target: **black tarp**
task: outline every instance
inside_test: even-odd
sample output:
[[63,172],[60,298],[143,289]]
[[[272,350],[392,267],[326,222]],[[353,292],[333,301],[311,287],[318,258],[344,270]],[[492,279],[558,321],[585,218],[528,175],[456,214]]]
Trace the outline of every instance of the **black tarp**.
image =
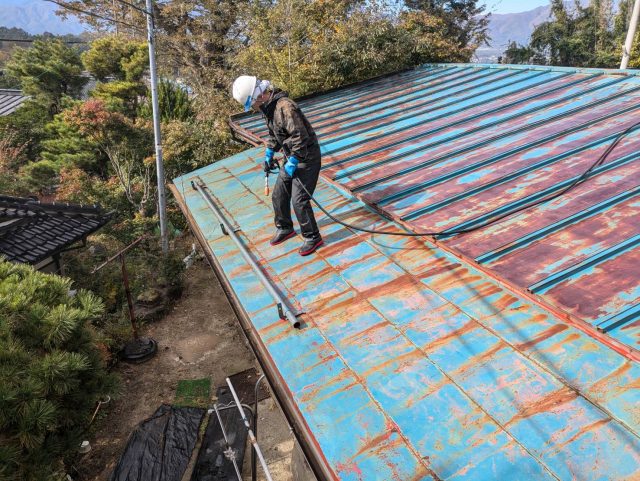
[[205,413],[204,409],[188,407],[177,407],[162,405],[150,418],[142,422],[131,435],[124,452],[111,476],[110,481],[180,481],[185,471],[198,438],[199,429]]
[[[226,446],[223,434],[215,412],[210,414],[203,440],[190,481],[238,481],[233,464],[224,454]],[[247,429],[228,389],[224,387],[218,389],[217,393],[219,406],[229,406],[219,411],[231,447],[234,451],[240,471],[242,471],[247,435]],[[252,414],[247,410],[245,414],[249,419]]]

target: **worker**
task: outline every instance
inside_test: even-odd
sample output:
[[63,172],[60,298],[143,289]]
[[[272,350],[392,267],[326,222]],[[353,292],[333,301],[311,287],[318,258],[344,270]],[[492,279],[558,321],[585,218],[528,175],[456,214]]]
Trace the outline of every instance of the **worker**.
[[[271,245],[280,244],[295,235],[291,214],[291,202],[304,240],[298,252],[303,256],[309,255],[323,244],[312,208],[309,194],[313,194],[317,183],[321,166],[321,154],[317,137],[311,125],[297,104],[289,98],[287,93],[276,88],[267,80],[260,80],[253,76],[240,76],[233,83],[233,97],[247,110],[261,111],[265,118],[269,133],[264,160],[264,169],[269,172],[277,166],[273,156],[281,150],[285,155],[285,162],[279,173],[272,194],[272,201],[275,217],[276,232],[270,241]],[[304,190],[294,178],[300,181],[309,193]]]

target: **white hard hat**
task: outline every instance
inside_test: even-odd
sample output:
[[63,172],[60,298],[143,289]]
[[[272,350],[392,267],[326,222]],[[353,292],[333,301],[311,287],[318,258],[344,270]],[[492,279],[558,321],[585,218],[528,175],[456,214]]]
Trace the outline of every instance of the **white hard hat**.
[[244,110],[246,111],[250,110],[252,104],[258,96],[262,94],[270,86],[270,82],[266,80],[259,81],[255,76],[244,75],[239,77],[234,81],[232,91],[234,99],[242,105],[244,106]]

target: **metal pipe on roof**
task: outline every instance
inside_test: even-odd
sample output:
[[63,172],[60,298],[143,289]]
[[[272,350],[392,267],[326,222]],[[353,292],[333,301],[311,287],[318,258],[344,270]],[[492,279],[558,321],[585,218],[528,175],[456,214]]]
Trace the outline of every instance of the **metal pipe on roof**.
[[262,270],[254,259],[249,251],[219,208],[215,203],[207,190],[207,186],[199,176],[196,181],[192,181],[193,188],[198,191],[209,207],[214,213],[217,218],[224,233],[230,236],[238,247],[245,260],[252,268],[259,280],[267,290],[271,296],[276,302],[280,318],[288,320],[294,328],[300,328],[300,322],[293,311],[292,312],[285,300]]

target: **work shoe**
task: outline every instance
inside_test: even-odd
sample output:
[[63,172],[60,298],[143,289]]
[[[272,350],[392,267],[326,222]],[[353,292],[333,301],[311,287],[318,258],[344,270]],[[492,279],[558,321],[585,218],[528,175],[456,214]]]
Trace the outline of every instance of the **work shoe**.
[[270,243],[272,245],[277,245],[281,243],[294,236],[295,236],[295,231],[291,229],[292,230],[288,230],[278,229],[274,236],[271,238]]
[[322,238],[318,237],[318,238],[309,239],[305,238],[305,240],[298,252],[302,256],[306,256],[314,252],[318,247],[322,246],[324,242],[323,242]]

